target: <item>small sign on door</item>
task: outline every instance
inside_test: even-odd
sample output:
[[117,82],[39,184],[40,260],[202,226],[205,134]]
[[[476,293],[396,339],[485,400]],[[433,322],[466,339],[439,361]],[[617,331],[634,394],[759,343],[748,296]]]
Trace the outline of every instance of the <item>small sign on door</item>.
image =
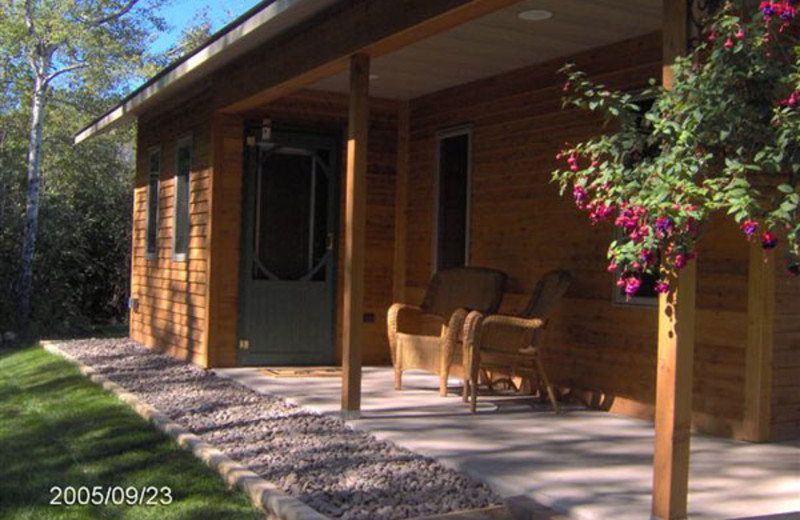
[[272,137],[272,119],[263,119],[262,124],[262,141],[270,141]]

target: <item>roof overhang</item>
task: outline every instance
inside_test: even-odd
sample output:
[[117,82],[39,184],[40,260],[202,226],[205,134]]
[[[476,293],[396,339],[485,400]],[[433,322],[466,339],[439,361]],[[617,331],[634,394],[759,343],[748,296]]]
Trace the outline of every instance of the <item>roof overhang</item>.
[[265,0],[233,22],[219,31],[201,47],[171,64],[126,97],[116,106],[95,120],[76,134],[74,140],[76,144],[97,135],[129,123],[145,110],[179,90],[211,74],[230,61],[263,44],[289,29],[298,25],[334,4],[337,0]]

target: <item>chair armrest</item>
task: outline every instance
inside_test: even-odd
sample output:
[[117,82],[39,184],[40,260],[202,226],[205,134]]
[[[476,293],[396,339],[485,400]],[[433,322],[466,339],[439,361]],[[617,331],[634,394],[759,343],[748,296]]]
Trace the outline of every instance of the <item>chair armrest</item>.
[[440,373],[446,373],[452,363],[456,346],[462,338],[464,323],[469,313],[468,309],[460,308],[453,312],[445,329],[441,337],[440,360]]
[[424,313],[419,306],[400,303],[395,303],[389,309],[387,316],[387,332],[390,345],[392,360],[396,361],[397,335],[398,332],[412,334],[434,336],[438,337],[442,334],[442,330],[445,323],[441,317],[432,314]]
[[513,316],[499,315],[492,315],[484,318],[480,323],[480,329],[475,340],[475,347],[477,348],[509,353],[534,353],[530,349],[534,347],[534,342],[537,332],[543,329],[547,323],[543,320],[535,318],[530,319]]

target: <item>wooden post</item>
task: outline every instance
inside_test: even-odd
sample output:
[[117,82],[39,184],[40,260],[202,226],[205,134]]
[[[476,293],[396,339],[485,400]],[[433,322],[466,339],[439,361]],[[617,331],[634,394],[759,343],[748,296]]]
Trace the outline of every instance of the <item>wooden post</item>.
[[687,508],[692,398],[695,323],[696,261],[692,261],[672,282],[672,290],[659,298],[658,354],[655,419],[655,435],[653,515],[656,520],[683,520],[687,518]]
[[406,229],[406,215],[408,180],[409,152],[409,138],[410,124],[409,103],[405,102],[400,105],[398,112],[398,131],[396,182],[395,217],[395,235],[393,297],[395,302],[405,302],[406,271]]
[[743,436],[745,440],[760,442],[769,440],[770,430],[770,409],[771,365],[775,303],[775,256],[773,251],[765,251],[757,239],[750,243],[748,278],[747,340],[745,366],[745,399]]
[[[655,443],[652,514],[655,520],[682,520],[687,518],[688,480],[689,468],[696,302],[696,261],[690,261],[689,265],[673,278],[670,293],[659,296],[658,351],[655,420]],[[688,37],[688,6],[686,0],[663,0],[663,83],[666,88],[671,88],[673,81],[672,65],[676,57],[686,52]]]
[[362,335],[365,250],[366,203],[367,148],[369,114],[368,99],[370,57],[365,54],[356,54],[350,58],[350,89],[347,152],[345,230],[344,299],[343,310],[343,370],[342,393],[342,416],[346,419],[357,419],[360,415],[362,351]]

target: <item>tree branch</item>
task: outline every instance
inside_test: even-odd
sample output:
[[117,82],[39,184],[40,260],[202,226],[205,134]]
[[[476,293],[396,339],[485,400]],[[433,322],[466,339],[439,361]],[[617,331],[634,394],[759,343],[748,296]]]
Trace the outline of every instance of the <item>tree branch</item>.
[[93,18],[88,18],[78,15],[78,19],[91,27],[96,27],[117,19],[126,14],[137,4],[139,0],[128,0],[126,4],[117,11],[107,15],[92,19]]
[[86,63],[77,63],[62,68],[48,75],[45,79],[45,83],[48,84],[56,78],[61,75],[77,70],[85,68],[88,66]]

